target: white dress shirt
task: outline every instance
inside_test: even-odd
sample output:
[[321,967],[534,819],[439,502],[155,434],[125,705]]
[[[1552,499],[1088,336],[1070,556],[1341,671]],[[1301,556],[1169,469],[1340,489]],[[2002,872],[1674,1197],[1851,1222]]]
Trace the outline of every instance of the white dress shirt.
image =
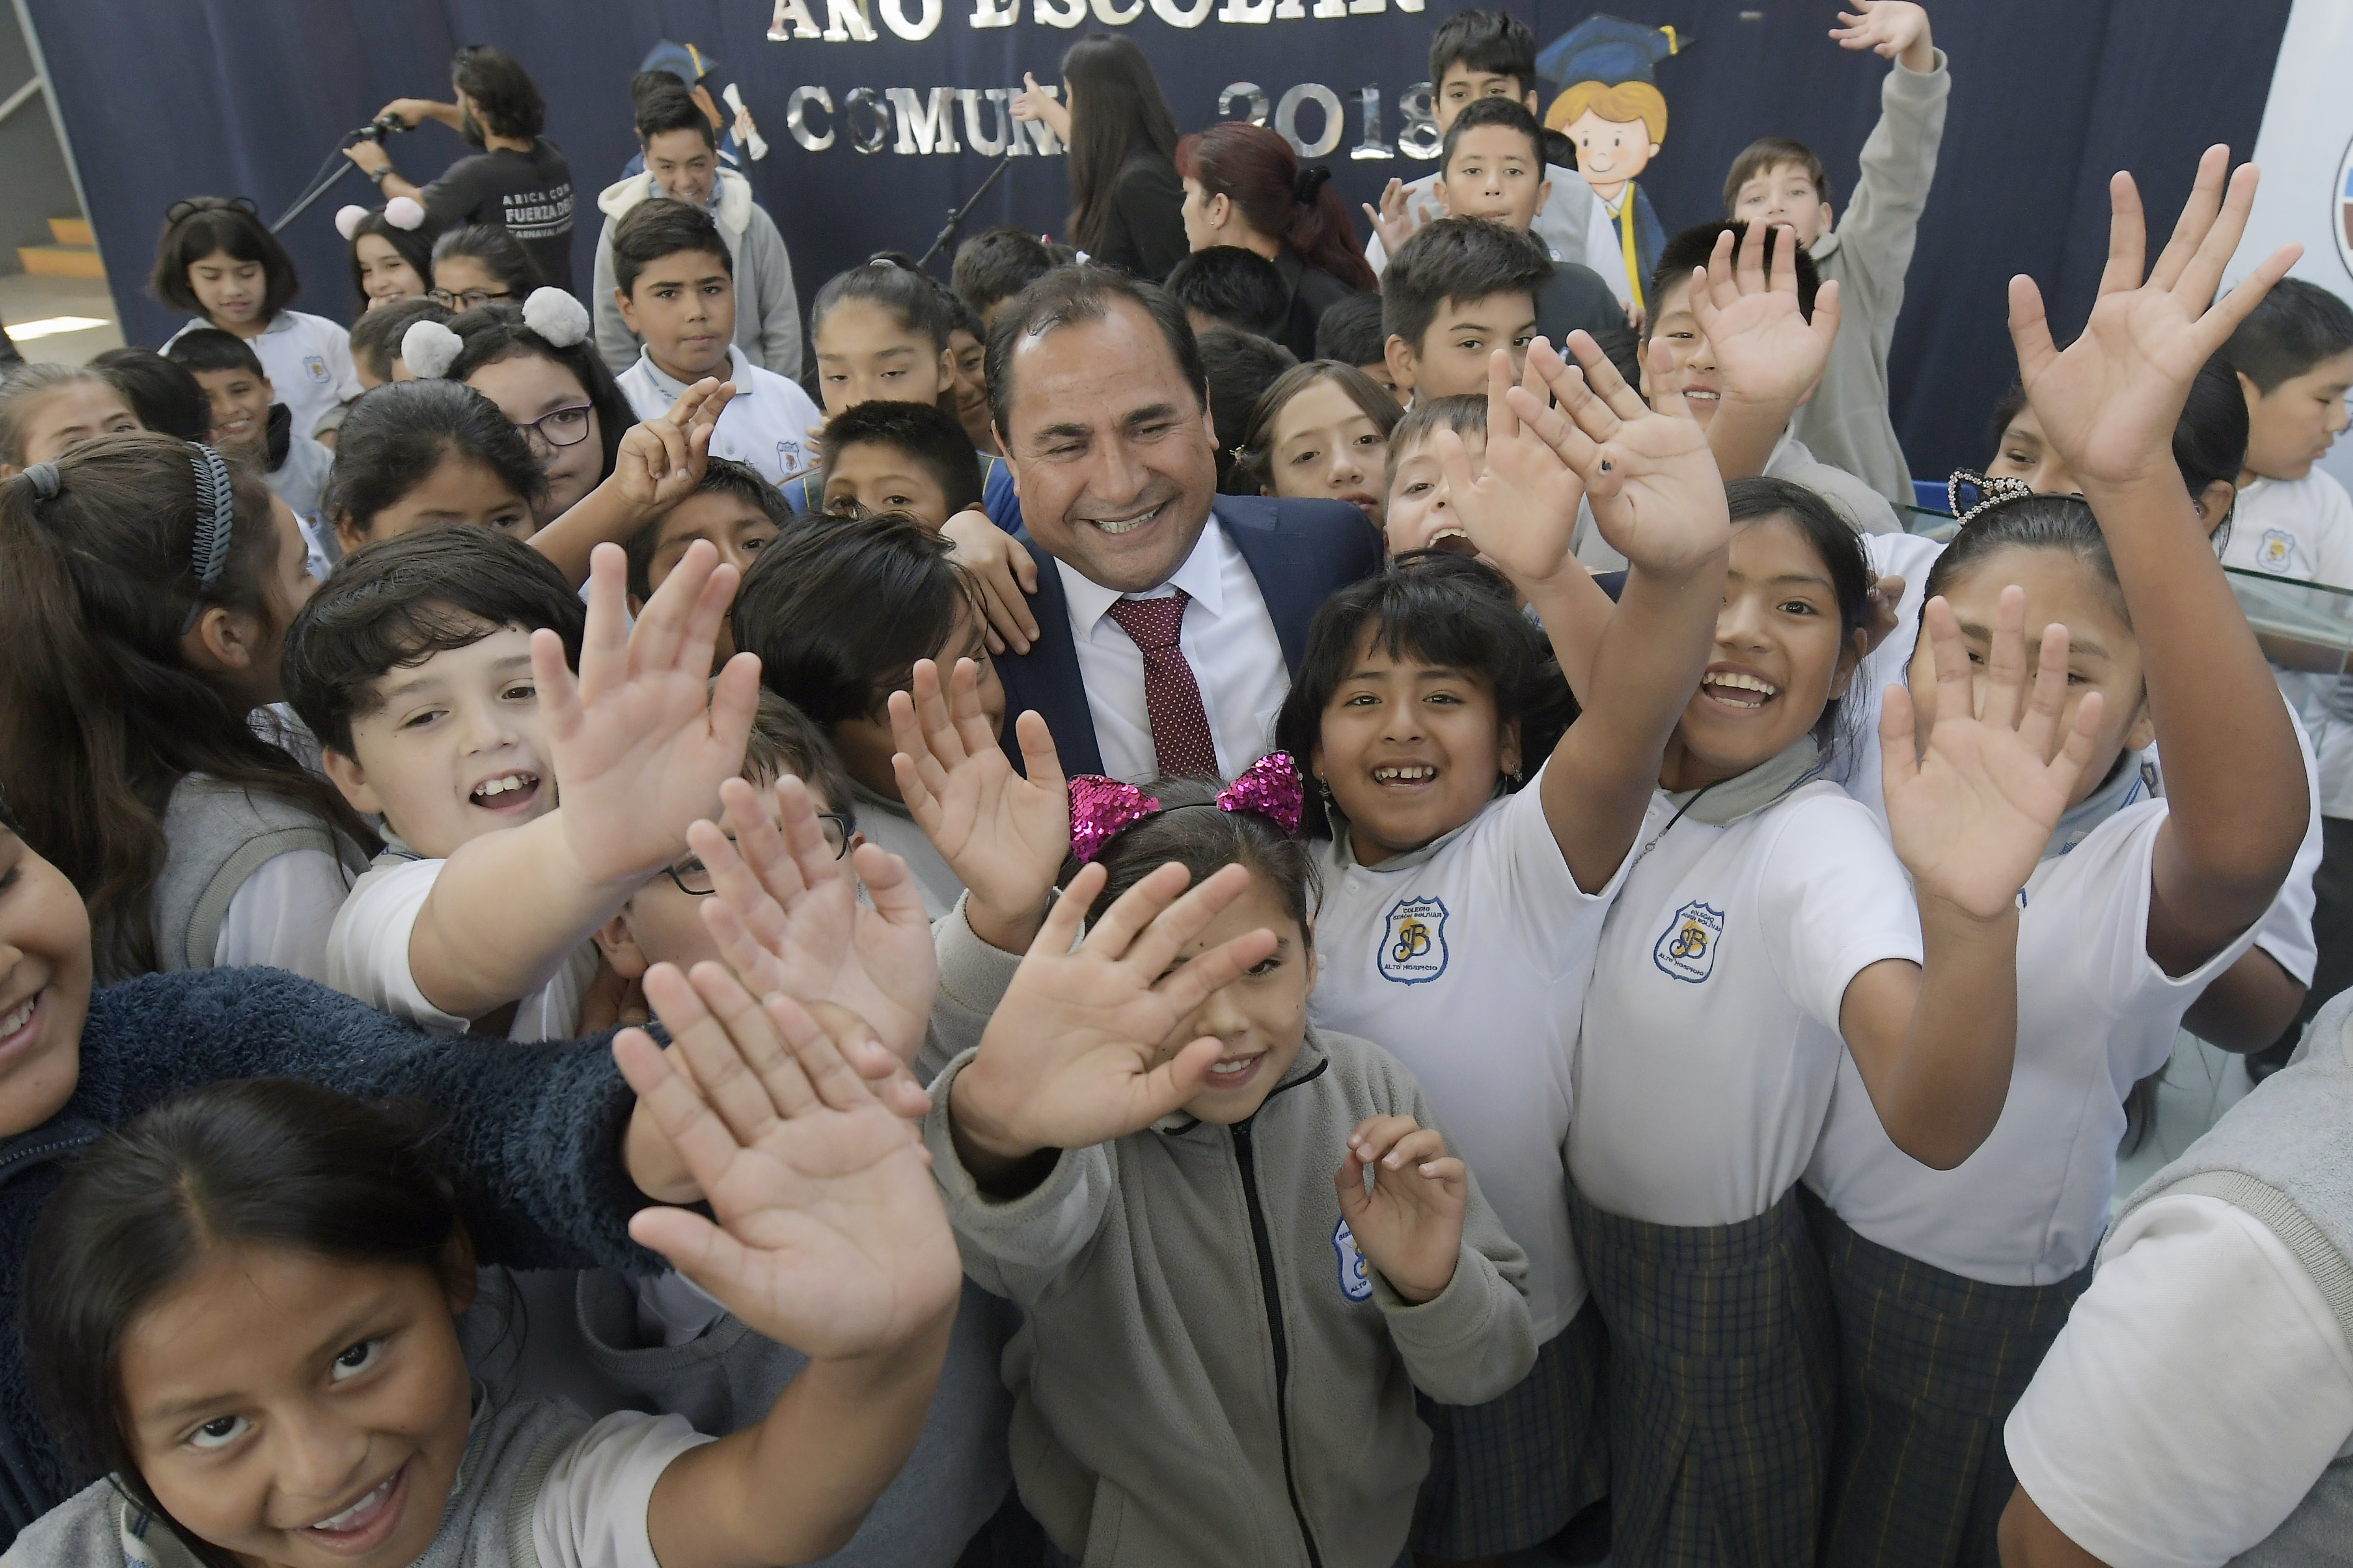
[[1195,675],[1214,741],[1221,776],[1231,779],[1259,759],[1271,747],[1273,723],[1288,689],[1288,668],[1273,623],[1249,565],[1213,513],[1190,554],[1166,583],[1127,596],[1089,580],[1067,563],[1058,561],[1076,654],[1105,774],[1141,785],[1160,774],[1146,705],[1143,654],[1109,612],[1120,598],[1161,598],[1180,588],[1190,596],[1180,627],[1180,649]]

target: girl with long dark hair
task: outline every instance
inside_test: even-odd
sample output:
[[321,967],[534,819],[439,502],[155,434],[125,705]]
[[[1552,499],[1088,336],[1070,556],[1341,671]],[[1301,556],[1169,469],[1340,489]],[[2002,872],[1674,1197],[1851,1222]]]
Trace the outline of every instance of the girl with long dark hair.
[[1226,245],[1249,249],[1271,262],[1284,281],[1286,317],[1273,336],[1305,362],[1314,358],[1316,326],[1325,310],[1354,292],[1377,290],[1378,282],[1364,258],[1346,207],[1324,165],[1303,167],[1288,142],[1273,130],[1244,121],[1225,121],[1182,139],[1175,160],[1185,192],[1180,215],[1189,249],[1198,251]]
[[1184,195],[1175,163],[1178,138],[1173,115],[1144,51],[1130,39],[1097,33],[1075,41],[1061,59],[1065,101],[1057,104],[1029,79],[1029,89],[1013,105],[1017,120],[1042,120],[1068,146],[1068,167],[1073,199],[1070,241],[1096,263],[1116,268],[1140,279],[1158,282],[1188,250],[1180,212]]

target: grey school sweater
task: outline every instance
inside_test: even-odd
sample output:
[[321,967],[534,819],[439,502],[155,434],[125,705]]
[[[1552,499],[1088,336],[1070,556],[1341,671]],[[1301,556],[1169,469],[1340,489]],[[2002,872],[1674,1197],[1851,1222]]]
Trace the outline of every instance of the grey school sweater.
[[[1412,1404],[1415,1387],[1444,1404],[1480,1404],[1505,1393],[1532,1369],[1536,1349],[1524,1291],[1526,1262],[1473,1183],[1455,1276],[1437,1299],[1409,1306],[1360,1255],[1342,1218],[1335,1181],[1350,1131],[1366,1116],[1404,1112],[1432,1127],[1437,1116],[1408,1069],[1378,1047],[1353,1037],[1311,1031],[1293,1066],[1250,1121],[1224,1128],[1178,1114],[1112,1143],[1063,1152],[1037,1188],[1008,1203],[983,1194],[955,1152],[947,1121],[948,1093],[973,1054],[961,1050],[934,1081],[924,1135],[971,1280],[1020,1306],[1026,1320],[1006,1353],[1006,1380],[1015,1387],[1012,1462],[1022,1500],[1059,1546],[1092,1568],[1198,1563],[1245,1568],[1390,1564],[1404,1549],[1430,1441]],[[971,936],[960,906],[942,925],[943,994],[934,1040],[976,1035],[1011,966]]]
[[1858,476],[1898,507],[1914,504],[1910,471],[1894,429],[1889,408],[1888,357],[1920,218],[1934,177],[1950,89],[1946,57],[1938,49],[1934,70],[1918,73],[1895,64],[1882,83],[1883,114],[1862,150],[1860,178],[1834,230],[1817,240],[1810,250],[1822,280],[1838,280],[1841,323],[1821,383],[1793,419],[1792,432],[1819,460]]
[[[796,382],[803,370],[803,346],[799,310],[789,256],[773,220],[754,200],[749,182],[734,170],[719,170],[712,215],[731,253],[736,322],[732,341],[754,363]],[[612,248],[615,227],[628,212],[655,194],[652,174],[643,172],[615,183],[599,195],[597,205],[605,217],[595,255],[592,294],[596,351],[617,375],[638,359],[640,342],[623,320],[614,296],[617,279]]]
[[[2333,1310],[2348,1345],[2353,1345],[2353,992],[2334,998],[2316,1017],[2290,1067],[2273,1076],[2131,1197],[2125,1213],[2164,1194],[2188,1194],[2220,1198],[2262,1220],[2306,1268]],[[2232,1568],[2312,1568],[2344,1564],[2353,1551],[2353,1455],[2328,1465],[2302,1502],[2270,1536],[2232,1560]]]

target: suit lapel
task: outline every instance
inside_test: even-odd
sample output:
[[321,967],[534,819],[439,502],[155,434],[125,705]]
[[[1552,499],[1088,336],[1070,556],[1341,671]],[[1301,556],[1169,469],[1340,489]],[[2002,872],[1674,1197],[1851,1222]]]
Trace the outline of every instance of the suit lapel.
[[1001,655],[997,668],[1007,694],[1007,720],[1000,742],[1018,771],[1023,763],[1013,721],[1024,710],[1035,710],[1046,720],[1066,774],[1102,773],[1100,751],[1071,635],[1068,605],[1056,563],[1023,529],[1014,536],[1030,553],[1037,565],[1039,587],[1030,605],[1040,634],[1028,655]]
[[1323,576],[1303,540],[1271,520],[1265,523],[1229,504],[1232,498],[1220,497],[1219,503],[1227,535],[1245,559],[1275,628],[1288,670],[1295,672],[1302,659],[1306,630],[1322,598]]

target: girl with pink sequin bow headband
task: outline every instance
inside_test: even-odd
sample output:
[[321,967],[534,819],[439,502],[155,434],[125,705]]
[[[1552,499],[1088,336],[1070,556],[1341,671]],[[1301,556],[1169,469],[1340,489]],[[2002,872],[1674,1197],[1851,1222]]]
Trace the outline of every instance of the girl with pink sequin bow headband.
[[[1113,837],[1127,827],[1164,809],[1160,802],[1134,784],[1096,774],[1079,774],[1069,779],[1071,854],[1081,865],[1095,859]],[[1265,817],[1290,834],[1297,833],[1304,805],[1303,784],[1290,754],[1277,751],[1262,757],[1216,795],[1215,808],[1229,812],[1251,812]]]

